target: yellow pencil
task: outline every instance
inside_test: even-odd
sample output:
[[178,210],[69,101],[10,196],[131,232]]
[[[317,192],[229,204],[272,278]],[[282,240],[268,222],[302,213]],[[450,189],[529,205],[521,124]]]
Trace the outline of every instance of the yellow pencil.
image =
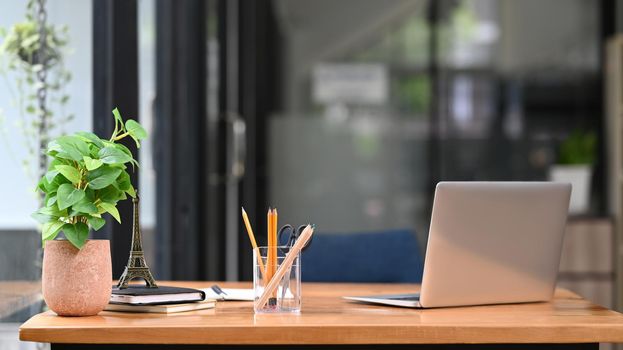
[[246,212],[242,206],[241,211],[242,209],[242,215],[246,228],[247,232],[253,248],[256,254],[257,258],[260,268],[262,276],[265,276],[266,272],[264,264],[258,247],[256,241],[255,237]]

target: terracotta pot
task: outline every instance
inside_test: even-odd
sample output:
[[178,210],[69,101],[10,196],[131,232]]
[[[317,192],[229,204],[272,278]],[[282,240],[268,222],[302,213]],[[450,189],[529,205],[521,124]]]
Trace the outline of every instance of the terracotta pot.
[[110,248],[109,240],[88,240],[80,251],[67,240],[55,240],[46,242],[44,251],[42,281],[42,290],[44,299],[49,308],[59,315],[66,316],[88,316],[95,315],[104,309],[110,298],[112,287],[112,272]]

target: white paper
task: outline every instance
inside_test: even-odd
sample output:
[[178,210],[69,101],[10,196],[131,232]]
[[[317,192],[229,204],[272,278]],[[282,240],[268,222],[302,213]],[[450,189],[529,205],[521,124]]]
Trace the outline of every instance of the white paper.
[[206,298],[211,299],[223,300],[238,301],[254,301],[254,294],[253,289],[234,289],[222,288],[222,291],[226,294],[220,294],[216,293],[212,288],[206,288],[201,290],[206,293]]

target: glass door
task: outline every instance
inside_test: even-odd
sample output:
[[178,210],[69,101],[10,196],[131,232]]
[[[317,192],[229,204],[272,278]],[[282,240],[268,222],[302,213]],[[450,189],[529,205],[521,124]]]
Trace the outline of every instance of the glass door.
[[281,55],[284,61],[279,72],[281,87],[279,94],[281,106],[273,110],[269,122],[268,138],[269,170],[269,203],[279,208],[280,217],[291,223],[316,223],[318,234],[345,235],[367,233],[390,234],[398,230],[406,230],[423,246],[427,235],[431,200],[429,163],[431,118],[430,114],[432,89],[430,39],[432,35],[427,0],[394,2],[356,1],[323,2],[312,6],[303,1],[275,1],[283,41]]

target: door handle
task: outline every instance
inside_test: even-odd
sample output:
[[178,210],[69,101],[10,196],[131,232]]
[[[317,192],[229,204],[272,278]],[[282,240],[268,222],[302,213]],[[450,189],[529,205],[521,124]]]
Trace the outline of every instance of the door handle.
[[209,173],[209,181],[211,185],[228,184],[236,184],[241,180],[245,173],[246,149],[246,124],[239,114],[232,112],[224,112],[219,119],[221,124],[225,126],[224,131],[225,142],[224,149],[226,156],[224,167],[221,171]]
[[228,139],[230,140],[227,151],[228,155],[228,167],[227,182],[237,182],[241,180],[245,173],[246,149],[246,124],[239,114],[232,112],[227,112],[225,120],[229,127]]

